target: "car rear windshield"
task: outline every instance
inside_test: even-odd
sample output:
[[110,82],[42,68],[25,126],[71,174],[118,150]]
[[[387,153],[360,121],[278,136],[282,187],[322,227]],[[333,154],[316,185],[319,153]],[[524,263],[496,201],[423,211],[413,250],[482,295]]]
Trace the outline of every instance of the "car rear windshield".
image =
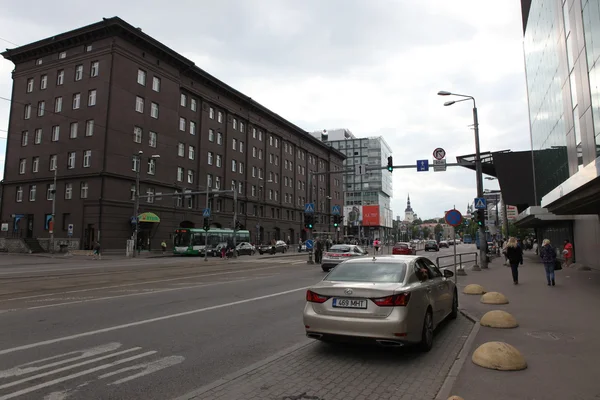
[[408,248],[408,244],[404,243],[398,243],[394,246],[397,247],[404,248]]
[[331,247],[329,251],[332,252],[351,252],[351,247],[349,246],[345,246],[335,245]]
[[437,244],[437,242],[433,241],[429,241],[426,243],[431,244]]
[[403,282],[405,275],[407,266],[404,262],[388,263],[364,262],[366,263],[344,263],[340,264],[336,267],[326,276],[325,280],[330,281],[353,282],[365,282],[384,283]]

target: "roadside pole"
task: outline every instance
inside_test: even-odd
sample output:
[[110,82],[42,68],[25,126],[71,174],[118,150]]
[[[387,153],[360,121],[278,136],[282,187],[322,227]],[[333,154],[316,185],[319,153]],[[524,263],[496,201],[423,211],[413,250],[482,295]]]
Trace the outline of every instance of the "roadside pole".
[[[209,176],[207,175],[206,193],[205,204],[205,210],[208,210],[209,206],[209,196],[210,192],[209,181]],[[205,251],[204,261],[206,262],[209,260],[207,259],[208,253],[208,232],[209,231],[205,230],[205,246],[204,253]],[[209,217],[204,217],[207,218],[211,218]]]
[[457,271],[457,260],[456,241],[456,227],[453,227],[453,245],[454,265],[454,273],[455,283],[456,287],[458,287],[457,276],[458,276]]

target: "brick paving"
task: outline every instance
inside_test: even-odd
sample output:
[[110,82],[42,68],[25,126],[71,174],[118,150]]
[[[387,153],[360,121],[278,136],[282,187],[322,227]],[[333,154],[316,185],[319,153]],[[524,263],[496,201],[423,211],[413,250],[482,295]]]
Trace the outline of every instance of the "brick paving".
[[389,400],[429,400],[434,399],[473,327],[473,323],[461,315],[458,319],[444,323],[436,333],[434,347],[430,352],[424,354],[413,348],[395,349],[347,345],[332,345],[316,342],[293,352],[225,383],[190,398],[197,400]]
[[[600,271],[579,271],[573,268],[556,271],[556,287],[547,287],[543,266],[533,252],[527,251],[523,267],[519,267],[519,285],[513,285],[510,268],[503,266],[501,259],[495,259],[490,265],[490,269],[481,271],[467,271],[468,276],[459,278],[460,293],[467,283],[481,284],[486,291],[499,291],[506,295],[511,303],[506,305],[496,306],[481,304],[479,296],[460,295],[460,308],[479,318],[487,311],[495,309],[505,310],[515,316],[520,326],[514,329],[497,329],[482,327],[475,338],[473,345],[450,393],[468,400],[478,399],[495,400],[583,400],[600,399],[600,385],[598,377],[598,357],[600,350]],[[471,360],[472,353],[479,345],[489,341],[504,341],[516,347],[524,355],[529,367],[524,371],[506,372],[484,369],[473,364]]]

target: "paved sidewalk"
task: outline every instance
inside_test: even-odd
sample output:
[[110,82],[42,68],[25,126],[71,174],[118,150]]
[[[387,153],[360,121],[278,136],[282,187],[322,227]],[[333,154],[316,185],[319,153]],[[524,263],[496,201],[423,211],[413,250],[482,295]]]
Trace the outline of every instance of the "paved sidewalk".
[[[570,268],[556,271],[556,287],[547,286],[543,266],[534,252],[528,251],[525,255],[524,265],[519,267],[519,285],[513,285],[510,269],[502,265],[503,259],[498,257],[490,265],[490,269],[480,272],[467,270],[468,276],[458,278],[461,291],[467,283],[476,283],[482,285],[486,291],[498,291],[507,296],[510,304],[495,306],[480,303],[480,296],[469,296],[461,294],[460,308],[478,318],[490,310],[499,309],[509,312],[516,318],[520,326],[514,329],[497,329],[481,327],[475,339],[474,344],[450,392],[467,400],[483,399],[490,400],[586,400],[600,399],[600,379],[598,363],[600,352],[600,271],[579,271]],[[473,352],[479,345],[489,341],[503,341],[516,347],[524,355],[529,367],[524,371],[506,372],[484,369],[472,363],[471,358]]]
[[[330,345],[311,341],[302,343],[295,347],[179,398],[177,400],[373,400],[433,400],[473,328],[473,323],[461,314],[457,320],[449,321],[441,326],[435,337],[434,348],[428,353],[424,354],[413,348],[391,349],[346,345]],[[297,329],[303,329],[300,321]]]

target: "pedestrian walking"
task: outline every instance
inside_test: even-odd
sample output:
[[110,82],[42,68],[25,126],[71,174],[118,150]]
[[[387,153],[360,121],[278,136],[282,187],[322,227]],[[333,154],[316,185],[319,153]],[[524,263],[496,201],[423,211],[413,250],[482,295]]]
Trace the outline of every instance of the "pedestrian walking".
[[509,262],[511,269],[513,280],[513,282],[516,286],[518,283],[518,267],[523,264],[523,252],[522,248],[518,246],[517,239],[511,236],[507,244],[506,252],[506,256]]
[[99,241],[96,241],[96,242],[93,249],[93,256],[94,260],[101,260],[101,246]]
[[380,252],[379,251],[379,250],[381,243],[379,239],[375,239],[373,242],[373,245],[376,253]]
[[163,240],[161,243],[162,254],[165,254],[166,253],[167,245],[165,241]]
[[564,262],[565,268],[567,268],[571,266],[573,257],[573,246],[568,239],[564,239],[564,247],[562,253],[564,257]]
[[544,239],[540,251],[540,256],[544,265],[545,272],[548,286],[555,286],[555,271],[556,263],[557,259],[556,250],[551,244],[549,239]]

